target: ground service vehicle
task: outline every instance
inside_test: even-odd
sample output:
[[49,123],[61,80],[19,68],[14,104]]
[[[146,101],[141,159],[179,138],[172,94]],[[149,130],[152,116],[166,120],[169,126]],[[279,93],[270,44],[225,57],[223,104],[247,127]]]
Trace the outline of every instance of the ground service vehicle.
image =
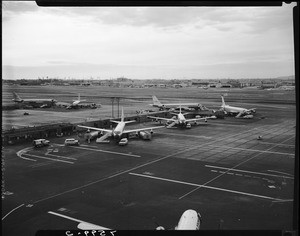
[[128,144],[128,139],[126,138],[122,138],[119,143],[120,146],[124,146]]
[[75,145],[79,146],[79,140],[73,139],[74,138],[70,139],[66,139],[64,144],[67,146],[68,145]]
[[33,146],[35,147],[39,147],[48,146],[50,143],[50,141],[45,139],[38,139],[33,141]]

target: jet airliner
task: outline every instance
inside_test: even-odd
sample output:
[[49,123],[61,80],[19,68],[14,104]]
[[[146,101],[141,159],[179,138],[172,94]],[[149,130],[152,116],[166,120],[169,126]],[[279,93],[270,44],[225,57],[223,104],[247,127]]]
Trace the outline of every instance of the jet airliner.
[[233,114],[237,115],[234,117],[238,118],[242,116],[243,115],[248,115],[248,116],[256,112],[256,108],[246,109],[247,108],[236,107],[228,105],[225,104],[224,98],[225,97],[221,96],[222,100],[222,104],[221,109],[227,113],[229,114]]
[[207,119],[212,119],[216,118],[215,116],[205,117],[195,118],[191,119],[187,119],[186,120],[185,115],[189,113],[181,113],[181,105],[180,107],[180,112],[178,113],[169,113],[175,115],[176,115],[176,117],[170,118],[166,118],[150,116],[147,116],[148,118],[153,119],[157,121],[159,120],[163,120],[167,122],[166,128],[170,128],[176,125],[176,126],[188,128],[191,128],[191,122],[192,122],[197,125],[197,121],[203,120],[207,123]]
[[[199,230],[201,225],[202,219],[201,215],[194,210],[190,209],[184,212],[180,218],[180,219],[177,225],[174,229],[177,230]],[[67,216],[61,214],[56,212],[48,211],[48,213],[54,215],[67,219],[80,223],[77,226],[78,229],[83,230],[112,230],[108,228],[87,222]],[[164,230],[165,228],[161,226],[160,226],[155,229],[159,230]]]
[[24,99],[20,97],[17,93],[13,92],[13,96],[14,98],[12,100],[17,103],[29,106],[36,107],[49,107],[54,106],[57,101],[54,99]]
[[180,105],[182,108],[183,109],[187,110],[196,109],[202,109],[200,110],[207,109],[205,107],[198,103],[180,103],[164,104],[159,101],[157,97],[153,95],[152,97],[153,101],[153,104],[149,104],[154,107],[158,107],[161,110],[163,110],[178,109]]
[[109,137],[111,137],[119,141],[121,138],[125,136],[128,137],[130,133],[135,133],[139,136],[141,132],[145,132],[148,130],[150,130],[150,134],[149,135],[153,133],[153,129],[163,128],[165,126],[159,126],[143,128],[129,130],[125,130],[125,125],[129,123],[135,122],[135,120],[128,121],[124,121],[124,111],[122,106],[122,108],[121,121],[119,121],[111,120],[111,122],[117,123],[117,126],[113,129],[112,130],[100,128],[91,127],[78,125],[78,127],[85,128],[86,128],[89,130],[94,130],[99,131],[104,134],[98,140],[97,138],[97,142],[99,142],[103,141]]

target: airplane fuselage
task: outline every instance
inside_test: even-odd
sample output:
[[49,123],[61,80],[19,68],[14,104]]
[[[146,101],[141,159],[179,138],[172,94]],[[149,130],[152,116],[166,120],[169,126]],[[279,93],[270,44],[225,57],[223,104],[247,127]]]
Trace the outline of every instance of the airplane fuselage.
[[125,123],[121,121],[115,128],[112,133],[112,135],[114,138],[119,139],[121,138],[125,127]]
[[224,107],[223,105],[223,109],[227,112],[230,113],[235,113],[248,112],[248,110],[244,108],[235,107],[227,105],[226,105]]

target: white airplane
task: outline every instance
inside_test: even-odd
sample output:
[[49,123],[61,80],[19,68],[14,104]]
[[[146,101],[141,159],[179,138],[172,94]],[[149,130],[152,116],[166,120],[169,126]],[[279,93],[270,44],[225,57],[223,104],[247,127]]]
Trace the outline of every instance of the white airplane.
[[123,137],[126,136],[128,137],[130,133],[136,133],[137,137],[138,136],[142,135],[139,133],[144,132],[146,132],[148,129],[151,132],[146,134],[150,135],[154,132],[151,130],[155,129],[162,128],[165,126],[161,126],[142,128],[129,130],[125,130],[125,125],[129,123],[135,122],[135,120],[128,121],[124,121],[124,115],[123,106],[122,108],[121,121],[117,121],[111,120],[111,122],[117,123],[117,126],[113,129],[112,130],[100,128],[91,127],[78,125],[78,127],[85,128],[86,128],[89,130],[94,130],[99,131],[104,135],[97,139],[97,142],[99,142],[103,141],[109,137],[111,137],[117,140],[119,140]]
[[189,122],[194,122],[192,123],[197,124],[197,121],[203,120],[207,123],[207,119],[212,119],[216,118],[215,116],[205,117],[200,117],[191,119],[187,119],[186,120],[185,115],[189,113],[181,113],[181,106],[179,107],[180,111],[177,115],[177,113],[169,113],[175,115],[178,117],[166,118],[150,116],[146,116],[151,119],[155,119],[156,121],[161,120],[163,120],[167,122],[166,125],[167,128],[170,128],[176,125],[179,126],[187,128],[191,128],[191,123]]
[[[246,109],[247,108],[236,107],[230,106],[225,104],[224,98],[225,97],[221,96],[222,100],[222,104],[221,109],[225,112],[229,114],[236,114],[236,116],[234,117],[238,118],[242,116],[243,115],[251,115],[251,114],[256,112],[256,108]],[[246,117],[249,118],[251,117]],[[252,116],[251,118],[253,118]]]
[[28,106],[37,107],[41,107],[41,108],[54,106],[57,101],[54,99],[22,99],[17,93],[13,92],[13,96],[14,98],[12,100],[17,103],[23,104]]
[[[181,217],[179,221],[177,227],[176,225],[175,230],[199,230],[202,220],[201,215],[194,210],[190,209],[184,212]],[[48,211],[48,213],[54,215],[74,221],[78,223],[77,228],[81,230],[111,230],[111,229],[101,226],[97,225],[77,219],[63,215],[59,213]],[[165,228],[161,226],[160,226],[155,229],[159,230],[164,230]]]
[[156,96],[153,95],[152,97],[153,101],[153,104],[148,104],[154,107],[158,107],[161,110],[177,109],[180,105],[182,108],[183,109],[187,110],[196,109],[201,109],[201,110],[205,109],[205,107],[198,103],[181,103],[163,104],[161,103]]
[[66,108],[69,109],[70,109],[78,107],[79,103],[87,100],[80,100],[80,94],[78,94],[78,99],[77,100],[73,100],[73,102]]
[[[175,230],[199,230],[202,220],[200,213],[197,213],[195,210],[189,209],[190,210],[186,210],[182,215],[179,221],[177,227],[176,225]],[[165,230],[165,228],[161,226],[160,226],[155,229],[157,230]]]

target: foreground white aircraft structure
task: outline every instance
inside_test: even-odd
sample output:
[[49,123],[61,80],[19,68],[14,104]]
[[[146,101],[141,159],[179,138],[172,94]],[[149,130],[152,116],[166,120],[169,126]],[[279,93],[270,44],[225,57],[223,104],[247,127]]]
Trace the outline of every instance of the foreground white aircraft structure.
[[[202,219],[200,214],[195,211],[196,210],[189,209],[184,212],[181,217],[178,223],[178,224],[175,228],[175,230],[199,230],[200,228],[201,223]],[[54,212],[50,211],[47,213],[54,215],[74,221],[79,223],[77,226],[78,229],[83,230],[111,230],[111,229],[101,226],[90,223],[77,219]],[[155,229],[159,230],[164,230],[165,228],[161,226],[160,226]]]
[[121,121],[117,121],[111,120],[111,122],[117,123],[117,126],[113,129],[112,130],[100,128],[91,127],[78,125],[78,127],[85,128],[86,128],[89,130],[94,130],[98,131],[103,132],[103,136],[96,140],[99,142],[103,141],[109,137],[111,137],[117,140],[120,140],[122,137],[127,136],[131,133],[135,133],[139,136],[141,132],[145,132],[148,130],[150,130],[150,134],[152,134],[154,132],[151,130],[161,128],[165,127],[163,126],[159,126],[151,127],[136,129],[129,130],[125,130],[125,125],[129,123],[135,122],[135,120],[128,121],[124,121],[124,112],[122,107]]
[[180,107],[180,111],[177,115],[177,113],[169,113],[175,115],[176,115],[176,117],[170,118],[164,118],[160,117],[148,116],[147,117],[151,119],[155,119],[156,121],[161,120],[163,120],[167,122],[166,125],[167,128],[170,128],[176,125],[177,126],[188,128],[191,128],[191,122],[192,122],[197,125],[197,121],[203,120],[207,123],[207,119],[212,119],[216,118],[215,116],[198,118],[188,119],[185,118],[185,115],[189,113],[181,113],[181,105]]
[[201,104],[197,103],[181,103],[163,104],[161,103],[156,96],[153,95],[152,97],[153,101],[153,104],[149,104],[154,107],[158,107],[161,110],[178,109],[181,105],[182,109],[190,110],[191,108],[196,109],[201,109],[203,106]]
[[[242,116],[246,115],[246,118],[250,118],[251,115],[251,114],[256,112],[256,108],[246,109],[247,108],[236,107],[228,105],[225,104],[224,98],[225,97],[221,96],[222,100],[222,104],[221,109],[227,113],[237,115],[234,117],[238,118]],[[253,116],[251,117],[252,119],[253,117]]]

